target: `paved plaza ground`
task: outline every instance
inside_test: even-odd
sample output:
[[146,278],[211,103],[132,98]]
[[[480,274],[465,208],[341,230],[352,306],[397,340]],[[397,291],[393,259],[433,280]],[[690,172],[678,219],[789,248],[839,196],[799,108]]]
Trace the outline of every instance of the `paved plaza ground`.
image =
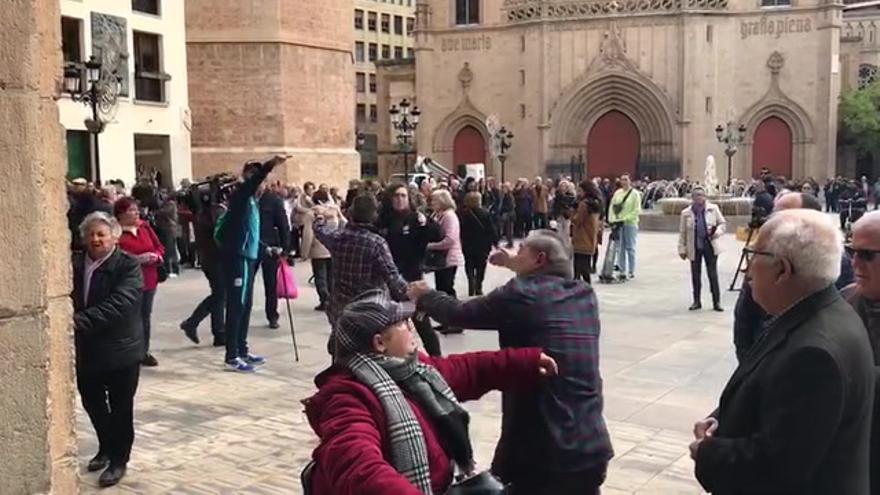
[[[109,494],[300,494],[298,475],[316,443],[299,401],[314,392],[313,377],[329,363],[325,348],[328,329],[325,316],[311,309],[317,304],[315,291],[306,285],[292,305],[301,361],[295,364],[285,313],[281,330],[271,330],[266,326],[261,285],[256,292],[250,342],[254,352],[267,356],[268,364],[253,376],[222,372],[222,350],[211,347],[207,320],[201,326],[202,345],[192,345],[177,327],[208,290],[206,281],[199,271],[190,270],[161,286],[156,299],[152,348],[161,366],[143,370],[136,405],[136,439],[128,474],[121,486],[101,492]],[[710,412],[735,365],[732,342],[732,311],[737,293],[723,291],[724,313],[686,311],[691,302],[689,266],[676,256],[677,235],[667,233],[643,233],[639,236],[637,279],[623,285],[596,285],[602,322],[601,367],[604,379],[605,411],[616,453],[603,490],[603,494],[700,494],[687,448],[693,423]],[[479,465],[488,466],[500,429],[500,393],[493,393],[466,406],[472,413],[472,433]],[[441,337],[444,353],[497,349],[497,334],[470,330],[463,335]],[[729,234],[721,240],[726,249],[718,264],[723,290],[729,284],[739,256],[740,244]],[[96,451],[96,440],[87,418],[80,408],[78,415],[79,452],[82,467]],[[510,277],[509,272],[492,267],[487,275],[489,287],[499,286]],[[86,473],[82,468],[82,492],[96,493],[97,475]],[[310,266],[303,262],[295,268],[302,286],[309,277]],[[467,287],[462,273],[457,286],[460,292]],[[703,307],[711,306],[706,286]]]

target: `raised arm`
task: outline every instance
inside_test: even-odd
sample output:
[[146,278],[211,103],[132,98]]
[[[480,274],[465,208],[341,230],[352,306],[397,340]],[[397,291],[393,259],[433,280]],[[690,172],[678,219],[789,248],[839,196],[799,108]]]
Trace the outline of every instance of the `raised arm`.
[[498,330],[505,326],[506,322],[524,320],[528,316],[515,308],[527,308],[532,301],[530,297],[521,291],[514,291],[510,283],[495,290],[484,296],[475,298],[462,302],[444,293],[434,290],[429,292],[420,298],[417,307],[442,324],[471,329],[483,329]]
[[404,301],[408,300],[407,293],[407,283],[400,274],[394,261],[388,245],[383,239],[383,243],[377,243],[375,258],[377,261],[377,268],[382,278],[388,287],[392,298],[397,301]]

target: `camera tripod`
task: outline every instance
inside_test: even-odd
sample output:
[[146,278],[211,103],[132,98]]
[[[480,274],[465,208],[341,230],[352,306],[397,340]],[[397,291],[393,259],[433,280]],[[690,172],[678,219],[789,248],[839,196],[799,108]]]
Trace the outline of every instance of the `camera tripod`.
[[746,261],[747,251],[755,231],[758,230],[759,226],[755,225],[753,221],[748,224],[749,230],[746,241],[741,253],[741,256],[737,265],[735,273],[728,289],[728,291],[739,291],[740,289],[735,288],[738,277],[745,267],[744,265]]

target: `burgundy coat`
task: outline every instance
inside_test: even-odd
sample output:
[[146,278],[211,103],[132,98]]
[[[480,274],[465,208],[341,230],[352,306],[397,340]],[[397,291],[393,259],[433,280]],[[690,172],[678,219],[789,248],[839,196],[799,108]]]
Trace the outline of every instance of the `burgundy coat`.
[[[422,495],[421,491],[413,485],[390,464],[390,446],[384,410],[378,398],[369,387],[361,383],[347,370],[331,367],[316,378],[319,391],[306,402],[306,413],[313,429],[322,441],[312,454],[316,464],[312,480],[313,495]],[[462,402],[479,398],[490,390],[510,390],[536,386],[539,377],[538,366],[541,348],[519,348],[490,352],[478,352],[433,358],[420,353],[420,360],[435,367],[445,379],[456,396]],[[437,432],[426,413],[407,396],[408,401],[424,433],[434,494],[444,493],[452,479],[452,463],[440,444]]]

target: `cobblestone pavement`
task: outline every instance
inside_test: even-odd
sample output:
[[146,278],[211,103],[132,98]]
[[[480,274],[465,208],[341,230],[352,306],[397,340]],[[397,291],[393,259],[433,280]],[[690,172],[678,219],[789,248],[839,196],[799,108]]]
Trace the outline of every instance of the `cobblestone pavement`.
[[[269,363],[253,376],[222,372],[222,350],[211,347],[207,320],[201,327],[202,345],[192,345],[177,327],[206,293],[208,285],[199,271],[189,270],[159,287],[155,307],[152,349],[161,365],[142,372],[136,405],[136,439],[129,472],[122,485],[102,492],[109,494],[299,494],[298,475],[316,443],[299,401],[313,393],[313,376],[328,364],[325,346],[328,329],[324,315],[311,309],[316,305],[315,291],[307,286],[292,304],[301,360],[295,364],[284,305],[281,330],[270,330],[266,325],[259,280],[250,336],[253,351],[266,356]],[[665,233],[642,233],[639,238],[637,278],[623,285],[597,285],[602,325],[601,366],[605,382],[606,414],[616,452],[602,493],[686,494],[702,493],[693,476],[693,465],[686,452],[693,422],[711,411],[735,364],[731,341],[732,309],[737,293],[723,292],[724,313],[686,311],[691,302],[688,265],[676,256],[676,235]],[[500,394],[494,393],[466,406],[472,413],[472,430],[478,463],[488,466],[500,426]],[[83,493],[96,493],[97,474],[85,473],[84,465],[97,449],[94,434],[83,411],[78,411],[78,427]],[[498,348],[495,333],[471,331],[459,336],[440,337],[445,353]],[[720,281],[726,290],[738,259],[740,245],[729,234],[721,242],[727,248],[720,261]],[[509,278],[508,271],[492,268],[487,276],[489,286],[498,286]],[[307,263],[295,267],[302,286],[311,274]],[[460,273],[457,288],[467,287]],[[711,299],[705,287],[704,305]]]

